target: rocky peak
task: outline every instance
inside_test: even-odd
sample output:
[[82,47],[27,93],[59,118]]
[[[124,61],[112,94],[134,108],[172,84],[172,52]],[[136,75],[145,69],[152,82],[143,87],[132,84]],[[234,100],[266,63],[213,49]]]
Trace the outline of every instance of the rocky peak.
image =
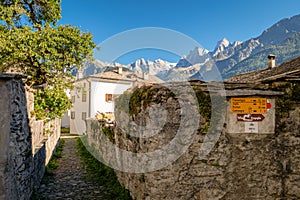
[[223,40],[218,41],[217,45],[215,49],[216,49],[220,47],[225,47],[225,48],[229,46],[230,45],[230,41],[226,38],[221,39]]
[[171,69],[172,68],[174,64],[170,63],[167,61],[161,59],[157,59],[154,61],[148,60],[144,60],[146,59],[142,58],[128,65],[128,68],[135,72],[140,73],[147,72],[150,74],[155,75],[161,72],[164,72]]
[[209,58],[209,51],[206,49],[199,47],[195,47],[195,49],[191,51],[190,52],[184,59],[185,59],[190,63],[192,64],[201,63],[205,61],[208,56]]
[[233,47],[234,48],[242,44],[244,42],[239,41],[235,41],[235,43],[234,41],[232,45]]
[[166,61],[161,59],[156,59],[154,62],[154,64],[168,64],[170,63]]
[[147,65],[147,61],[143,58],[136,60],[134,64],[136,66],[143,66]]
[[218,41],[218,42],[213,53],[213,57],[218,55],[218,54],[222,52],[231,45],[230,44],[230,43],[228,39],[224,38],[222,40]]

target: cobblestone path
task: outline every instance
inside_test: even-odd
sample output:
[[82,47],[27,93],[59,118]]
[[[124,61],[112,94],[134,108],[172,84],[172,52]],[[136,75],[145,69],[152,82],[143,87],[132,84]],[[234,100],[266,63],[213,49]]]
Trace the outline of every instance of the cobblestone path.
[[54,175],[49,184],[42,184],[38,190],[36,194],[36,198],[40,199],[61,200],[81,200],[86,199],[90,200],[99,199],[107,199],[103,197],[105,194],[105,188],[102,186],[98,186],[92,182],[87,181],[85,178],[87,172],[78,154],[76,146],[77,146],[77,142],[75,138],[70,138],[66,137],[68,138],[64,138],[65,142],[62,154],[62,158],[58,159],[58,168],[54,171]]

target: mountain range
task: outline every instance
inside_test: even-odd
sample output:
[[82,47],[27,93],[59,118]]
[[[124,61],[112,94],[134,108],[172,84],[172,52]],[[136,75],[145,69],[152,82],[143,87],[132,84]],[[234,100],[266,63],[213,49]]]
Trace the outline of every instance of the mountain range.
[[[185,55],[176,63],[172,63],[160,59],[153,61],[146,60],[142,58],[130,64],[123,67],[136,72],[141,73],[146,71],[161,78],[166,81],[174,80],[178,77],[182,77],[185,79],[208,79],[215,79],[210,75],[215,74],[212,66],[215,65],[219,71],[223,79],[229,78],[235,75],[255,70],[266,68],[268,66],[267,61],[267,57],[270,53],[276,55],[276,64],[278,65],[294,58],[300,56],[300,15],[297,15],[290,18],[286,18],[279,21],[269,28],[263,31],[261,35],[255,38],[252,38],[243,42],[239,41],[230,42],[228,39],[224,38],[218,42],[214,50],[212,51],[197,47],[189,52],[189,54]],[[84,73],[86,75],[103,72],[103,71],[121,64],[115,63],[105,63],[97,60],[86,67]]]

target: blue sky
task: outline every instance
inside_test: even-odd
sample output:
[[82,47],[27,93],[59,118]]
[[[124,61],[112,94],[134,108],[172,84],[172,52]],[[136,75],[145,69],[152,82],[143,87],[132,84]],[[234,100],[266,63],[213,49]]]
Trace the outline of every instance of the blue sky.
[[[78,0],[62,0],[62,18],[59,23],[62,24],[69,24],[79,27],[83,31],[87,31],[92,33],[96,44],[100,44],[107,39],[115,35],[128,30],[145,27],[159,27],[173,30],[186,35],[199,43],[203,47],[209,50],[213,50],[217,42],[225,37],[232,42],[237,40],[242,41],[259,36],[264,30],[283,18],[291,17],[300,13],[300,1],[298,0],[237,0],[186,0],[184,1],[174,0]],[[180,56],[170,52],[148,49],[134,51],[121,56],[117,61],[126,64],[142,57],[153,60],[159,58],[165,59],[175,63]]]

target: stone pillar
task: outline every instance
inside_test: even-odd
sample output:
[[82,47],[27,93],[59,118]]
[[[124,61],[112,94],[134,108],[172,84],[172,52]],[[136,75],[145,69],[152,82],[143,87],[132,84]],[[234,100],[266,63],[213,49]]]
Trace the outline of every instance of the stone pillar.
[[19,75],[5,74],[0,74],[0,92],[1,96],[0,101],[0,175],[0,199],[30,199],[33,187],[32,176],[33,164],[32,159],[32,149],[30,129],[28,123],[28,115],[26,105],[26,98],[24,86],[22,80],[23,77]]

